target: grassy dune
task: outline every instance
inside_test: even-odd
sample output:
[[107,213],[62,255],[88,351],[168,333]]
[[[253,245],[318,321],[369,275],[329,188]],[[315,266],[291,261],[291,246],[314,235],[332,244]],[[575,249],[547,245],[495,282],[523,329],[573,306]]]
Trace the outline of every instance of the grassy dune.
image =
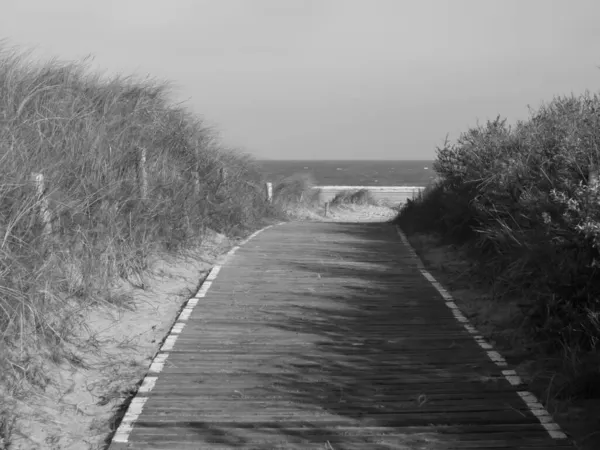
[[[466,131],[454,144],[447,143],[438,149],[435,167],[439,178],[414,201],[409,201],[395,219],[426,256],[431,256],[433,247],[449,250],[444,258],[434,257],[441,272],[446,272],[446,278],[469,280],[486,293],[472,312],[481,325],[496,325],[497,336],[504,330],[520,341],[512,346],[525,346],[531,350],[528,358],[537,360],[544,376],[540,386],[541,398],[569,403],[590,401],[600,398],[600,359],[597,354],[600,341],[600,279],[598,269],[600,262],[600,191],[597,184],[597,171],[600,161],[600,96],[586,94],[578,97],[560,97],[532,112],[529,119],[509,128],[501,118]],[[458,272],[449,268],[452,258],[461,258],[465,263]],[[495,314],[502,306],[505,313]]]
[[334,198],[330,202],[330,206],[349,205],[378,205],[377,201],[373,197],[370,191],[366,189],[362,189],[354,191],[348,190],[337,193]]
[[367,208],[371,206],[381,206],[367,189],[342,191],[336,194],[334,198],[330,200],[327,206],[319,200],[321,191],[314,188],[316,183],[310,174],[298,173],[282,179],[273,189],[273,204],[276,211],[280,211],[284,216],[294,219],[321,221],[327,217],[331,217],[332,212],[340,210],[347,210],[347,206]]
[[150,257],[158,252],[176,253],[185,248],[200,244],[207,229],[235,237],[261,226],[267,218],[281,214],[265,201],[264,182],[252,158],[221,145],[214,131],[204,126],[201,120],[170,101],[167,83],[121,76],[106,78],[91,72],[85,64],[58,61],[32,62],[28,54],[4,47],[0,49],[0,390],[0,449],[8,446],[14,419],[8,399],[22,400],[29,387],[44,388],[49,381],[44,370],[44,362],[79,358],[63,349],[72,338],[77,313],[91,304],[120,303],[122,298],[110,294],[112,286],[121,279],[143,289]]
[[287,177],[278,182],[273,188],[273,203],[274,209],[281,212],[287,217],[295,219],[307,219],[317,217],[318,211],[320,207],[319,202],[320,191],[313,188],[316,184],[311,174],[304,173],[298,173]]

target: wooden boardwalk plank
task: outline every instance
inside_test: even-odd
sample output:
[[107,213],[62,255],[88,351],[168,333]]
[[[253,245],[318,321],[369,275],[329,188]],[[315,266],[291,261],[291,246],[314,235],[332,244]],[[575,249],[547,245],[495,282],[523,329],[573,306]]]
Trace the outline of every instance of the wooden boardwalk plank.
[[527,387],[513,383],[460,322],[433,285],[421,274],[415,257],[390,224],[292,223],[271,228],[243,245],[223,267],[176,335],[178,340],[161,355],[160,370],[149,374],[140,390],[125,443],[113,442],[110,449],[155,449],[533,449],[574,448],[567,439],[553,439],[539,421],[548,422],[550,430],[557,426],[521,398]]

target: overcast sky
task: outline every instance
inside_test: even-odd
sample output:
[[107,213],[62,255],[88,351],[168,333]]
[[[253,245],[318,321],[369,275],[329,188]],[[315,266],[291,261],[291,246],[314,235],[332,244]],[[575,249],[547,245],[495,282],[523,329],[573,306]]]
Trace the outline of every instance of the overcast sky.
[[219,129],[225,142],[262,158],[285,159],[434,159],[436,147],[449,132],[451,139],[474,124],[500,114],[512,121],[528,117],[527,104],[535,108],[555,95],[598,91],[600,79],[600,1],[591,0],[557,1],[547,0],[191,0],[1,0],[0,36],[23,48],[35,46],[39,56],[78,59],[92,53],[95,65],[109,72],[148,74],[173,81],[177,87],[174,96]]

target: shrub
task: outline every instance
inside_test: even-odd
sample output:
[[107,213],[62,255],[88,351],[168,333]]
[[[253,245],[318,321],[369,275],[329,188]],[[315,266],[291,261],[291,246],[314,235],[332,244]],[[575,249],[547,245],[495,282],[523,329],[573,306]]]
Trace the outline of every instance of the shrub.
[[376,205],[377,203],[370,191],[366,189],[360,189],[362,190],[354,191],[348,190],[337,193],[330,203],[333,206],[345,204],[368,205]]
[[590,175],[599,164],[600,124],[600,97],[586,93],[579,97],[558,97],[531,114],[530,119],[510,127],[500,118],[469,130],[461,135],[455,144],[446,143],[439,149],[434,167],[440,178],[440,183],[430,187],[417,200],[407,202],[396,220],[407,232],[424,231],[440,233],[447,241],[465,245],[476,264],[478,275],[493,284],[500,295],[517,292],[530,300],[528,318],[531,331],[557,347],[567,345],[585,349],[594,349],[600,337],[599,314],[600,279],[598,275],[600,232],[600,196],[597,185],[589,185]]
[[273,191],[273,204],[277,210],[288,216],[295,216],[299,209],[312,208],[318,204],[320,193],[319,189],[314,189],[315,183],[314,178],[309,173],[297,173],[283,179],[274,186]]

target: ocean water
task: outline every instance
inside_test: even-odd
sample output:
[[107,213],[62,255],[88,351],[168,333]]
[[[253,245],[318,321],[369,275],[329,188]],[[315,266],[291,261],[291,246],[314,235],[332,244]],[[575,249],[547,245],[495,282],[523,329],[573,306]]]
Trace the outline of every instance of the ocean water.
[[433,180],[436,174],[433,168],[433,161],[403,161],[399,160],[381,161],[346,161],[274,160],[263,160],[259,162],[267,179],[275,183],[288,176],[300,173],[310,173],[318,185],[337,186],[425,186]]

